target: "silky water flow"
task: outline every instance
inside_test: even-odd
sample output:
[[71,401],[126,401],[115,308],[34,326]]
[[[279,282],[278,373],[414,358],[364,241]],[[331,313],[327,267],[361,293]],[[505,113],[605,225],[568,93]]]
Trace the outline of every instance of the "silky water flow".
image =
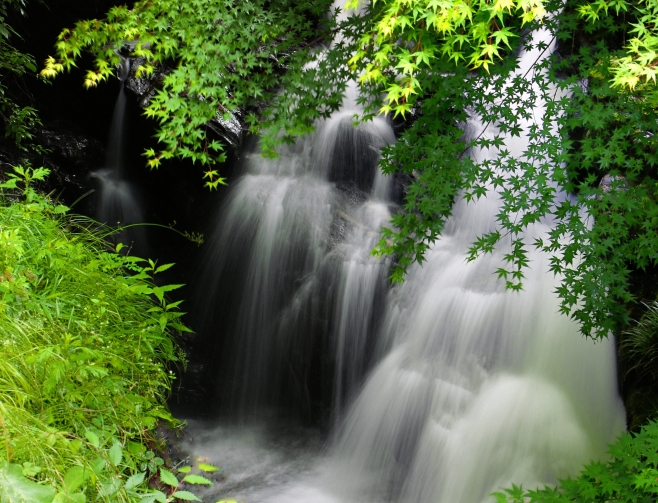
[[[576,473],[585,462],[604,456],[606,445],[624,430],[624,410],[617,391],[614,344],[611,339],[595,343],[580,336],[576,323],[558,313],[559,302],[553,292],[560,281],[549,273],[547,256],[532,250],[522,292],[509,292],[493,272],[500,266],[505,248],[466,264],[466,251],[476,236],[492,229],[499,202],[493,194],[470,204],[459,201],[441,239],[432,247],[423,266],[413,265],[404,284],[388,288],[389,261],[370,256],[382,226],[389,221],[391,180],[375,170],[380,147],[395,140],[389,124],[382,117],[354,129],[351,117],[360,110],[348,98],[342,110],[319,125],[316,133],[286,149],[277,160],[264,160],[256,153],[247,156],[244,175],[235,183],[221,210],[205,273],[206,319],[221,318],[226,342],[214,356],[219,390],[215,399],[234,419],[221,425],[191,421],[182,448],[194,459],[207,459],[223,467],[223,479],[204,495],[247,502],[326,503],[352,502],[475,503],[490,501],[490,494],[514,483],[533,488]],[[311,429],[284,427],[280,418],[313,416],[314,407],[333,420],[329,440]],[[505,147],[521,156],[528,139],[509,138]],[[489,134],[474,116],[464,128],[468,134]],[[521,72],[540,55],[534,50],[520,55]],[[495,157],[496,151],[472,151],[475,160]],[[548,224],[537,224],[530,232],[537,236],[548,231]],[[542,104],[538,102],[534,117],[542,120]],[[324,397],[317,406],[312,397]]]
[[[114,109],[106,150],[105,167],[90,174],[99,182],[99,193],[97,205],[97,220],[112,227],[122,227],[144,222],[143,215],[139,199],[133,186],[125,178],[124,170],[125,164],[125,118],[127,105],[126,101],[125,82],[130,72],[130,59],[121,57],[121,61],[118,71],[118,76],[120,83],[120,89]],[[146,256],[148,252],[146,234],[142,227],[130,227],[115,234],[115,240],[127,246],[131,253]]]

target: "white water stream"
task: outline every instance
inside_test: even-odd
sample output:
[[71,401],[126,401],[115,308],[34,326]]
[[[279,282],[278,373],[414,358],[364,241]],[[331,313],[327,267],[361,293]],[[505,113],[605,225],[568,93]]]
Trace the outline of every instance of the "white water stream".
[[[135,188],[125,178],[124,170],[125,164],[125,150],[124,146],[126,105],[126,95],[124,83],[130,73],[130,59],[122,58],[118,73],[120,84],[120,89],[114,110],[106,150],[105,167],[90,174],[99,181],[100,191],[97,206],[97,220],[112,227],[121,227],[144,222],[143,214]],[[136,226],[124,230],[114,236],[117,241],[127,245],[133,254],[144,256],[148,255],[148,251],[146,234],[142,228]]]
[[[429,251],[425,265],[412,267],[406,283],[386,291],[387,262],[369,256],[379,228],[389,220],[389,181],[374,171],[375,151],[394,139],[389,124],[381,118],[356,130],[348,118],[359,110],[349,105],[320,126],[316,135],[301,140],[272,162],[252,154],[221,211],[206,273],[208,302],[205,311],[221,310],[226,326],[225,360],[218,361],[219,401],[242,426],[222,426],[192,422],[182,446],[192,458],[203,458],[224,467],[215,487],[206,491],[206,502],[228,497],[250,503],[337,503],[397,501],[407,503],[477,503],[489,501],[491,493],[514,483],[533,488],[576,473],[584,462],[602,457],[607,444],[624,430],[624,411],[617,392],[614,341],[594,342],[579,336],[577,325],[559,313],[554,289],[560,281],[548,273],[548,256],[532,251],[523,291],[511,293],[493,273],[501,264],[504,247],[467,265],[465,252],[476,236],[492,229],[499,199],[490,195],[473,204],[458,203],[442,238]],[[313,396],[328,397],[323,412],[334,417],[334,429],[327,442],[320,433],[284,425],[291,411],[313,410]],[[510,138],[505,147],[522,154],[527,139]],[[538,56],[531,52],[520,55],[522,68]],[[480,132],[482,126],[474,116],[466,130]],[[534,226],[533,235],[546,233],[550,222]],[[497,155],[492,151],[472,152],[475,159]],[[542,104],[537,104],[534,120],[542,120]]]

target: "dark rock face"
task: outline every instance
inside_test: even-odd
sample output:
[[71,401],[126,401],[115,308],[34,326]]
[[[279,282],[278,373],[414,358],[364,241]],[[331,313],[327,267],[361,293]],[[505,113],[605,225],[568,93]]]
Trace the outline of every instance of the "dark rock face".
[[[146,108],[171,69],[165,65],[159,65],[150,76],[137,76],[138,69],[146,62],[145,58],[140,57],[138,58],[131,58],[131,65],[130,74],[125,84],[127,89],[136,95],[140,107]],[[244,138],[245,128],[243,121],[243,113],[240,109],[234,112],[226,111],[224,113],[218,112],[215,118],[210,121],[207,126],[219,139],[223,143],[236,151],[241,147]]]
[[82,171],[86,174],[85,169],[95,169],[102,166],[104,154],[104,148],[101,142],[87,138],[80,132],[76,131],[69,124],[61,123],[51,123],[37,131],[37,135],[39,142],[51,151],[50,158],[58,164],[67,164],[78,171]]
[[38,188],[48,193],[53,192],[66,204],[71,204],[90,190],[91,186],[88,176],[89,172],[102,166],[104,155],[104,148],[100,142],[86,137],[72,125],[61,121],[46,124],[35,131],[35,141],[46,149],[45,153],[26,152],[19,149],[10,141],[6,139],[0,140],[0,171],[5,172],[12,171],[14,166],[45,167],[51,171],[51,176]]
[[245,128],[242,120],[243,114],[241,110],[234,112],[226,112],[227,118],[224,118],[222,114],[218,113],[215,118],[208,123],[208,127],[227,145],[234,149],[237,152],[243,141]]
[[125,85],[127,89],[137,96],[139,107],[144,108],[148,106],[158,87],[160,87],[166,76],[172,70],[164,65],[157,66],[154,72],[149,76],[137,76],[137,71],[147,61],[142,57],[138,58],[131,58],[131,64],[130,73]]

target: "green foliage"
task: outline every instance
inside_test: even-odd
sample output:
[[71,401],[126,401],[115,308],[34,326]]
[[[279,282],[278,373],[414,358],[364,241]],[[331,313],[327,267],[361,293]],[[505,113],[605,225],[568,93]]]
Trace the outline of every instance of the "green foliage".
[[51,503],[55,494],[55,490],[51,487],[45,486],[37,483],[27,478],[24,473],[25,468],[18,465],[9,463],[5,461],[0,466],[0,503]]
[[658,18],[658,3],[654,0],[644,0],[636,2],[618,1],[597,1],[578,6],[580,15],[595,23],[607,17],[614,10],[615,14],[626,13],[631,14],[635,21],[628,31],[629,39],[624,48],[626,53],[617,55],[613,60],[612,77],[612,82],[615,87],[626,88],[632,91],[641,90],[654,104],[658,103],[658,95],[656,85],[656,65],[658,61],[658,38],[656,22]]
[[[656,184],[656,114],[652,102],[639,92],[621,91],[612,84],[616,57],[624,52],[620,42],[634,20],[628,15],[618,18],[612,13],[596,21],[584,21],[576,2],[545,4],[550,16],[543,24],[560,42],[560,56],[537,62],[522,76],[508,58],[487,72],[464,74],[438,65],[424,70],[418,81],[427,94],[420,120],[384,156],[383,167],[388,173],[400,168],[416,176],[406,198],[403,215],[394,216],[395,227],[386,231],[377,251],[399,257],[392,279],[401,281],[410,262],[422,261],[424,252],[440,233],[458,193],[470,201],[496,191],[503,202],[497,217],[497,228],[478,238],[470,249],[469,260],[493,250],[503,238],[510,243],[503,266],[497,272],[510,289],[521,289],[530,246],[538,247],[552,255],[551,270],[563,278],[557,293],[561,296],[561,310],[579,320],[583,334],[600,338],[629,322],[625,305],[633,301],[628,278],[632,271],[658,265],[658,212]],[[460,142],[456,126],[463,123],[465,110],[477,112],[485,126],[470,143]],[[524,237],[528,226],[546,219],[554,223],[549,237],[531,243]],[[524,130],[530,141],[520,156],[505,149],[506,136],[518,136]],[[474,164],[465,154],[469,148],[498,149],[497,158]],[[539,102],[545,105],[545,116],[539,123],[534,120],[533,110]],[[561,197],[556,186],[575,196],[570,198]],[[598,186],[603,178],[610,180],[607,186]],[[534,48],[541,53],[546,44]]]
[[658,382],[658,302],[654,302],[648,309],[646,313],[639,323],[630,330],[626,332],[620,342],[620,351],[632,364],[628,370],[637,372],[638,376],[642,379],[646,379],[654,382]]
[[163,491],[157,490],[151,492],[142,499],[141,503],[168,503],[176,500],[187,501],[201,501],[194,493],[180,487],[200,485],[212,486],[213,482],[201,474],[190,473],[194,470],[200,473],[210,473],[220,470],[216,467],[205,463],[201,463],[194,467],[189,465],[183,466],[178,468],[178,473],[183,475],[182,481],[171,472],[163,468],[159,468],[159,481],[164,484],[171,494],[169,497]]
[[[558,215],[562,218],[551,237],[550,251],[559,250],[561,261],[554,260],[553,271],[564,275],[563,286],[559,289],[565,312],[575,309],[575,316],[581,323],[586,334],[598,327],[598,334],[604,335],[605,330],[618,328],[630,322],[623,304],[633,301],[629,284],[630,271],[655,266],[658,262],[658,208],[657,171],[658,155],[655,135],[658,131],[655,107],[640,91],[628,92],[615,89],[613,76],[615,59],[622,51],[614,41],[622,37],[634,20],[627,14],[616,18],[613,14],[596,22],[585,24],[574,14],[567,12],[560,18],[564,29],[556,34],[563,40],[573,40],[578,30],[586,30],[609,41],[577,47],[555,66],[559,70],[573,68],[573,98],[564,104],[565,115],[561,122],[565,137],[562,148],[568,149],[565,156],[567,180],[561,182],[565,189],[579,194],[576,204],[563,204]],[[582,207],[586,207],[592,221],[585,224],[576,216]],[[611,182],[607,187],[599,187],[598,183],[606,174]],[[576,85],[577,81],[587,82],[587,89]],[[566,245],[561,245],[561,240],[572,240]]]
[[[149,167],[155,168],[164,160],[174,157],[187,158],[206,166],[206,185],[213,188],[224,181],[210,165],[225,159],[221,143],[210,138],[205,124],[212,119],[242,109],[248,110],[246,120],[256,132],[262,119],[266,128],[279,119],[271,112],[260,118],[255,108],[258,103],[278,101],[281,109],[288,108],[287,98],[277,93],[283,84],[291,94],[302,86],[305,93],[312,89],[316,74],[342,73],[327,61],[314,70],[301,71],[310,58],[312,52],[307,42],[317,35],[317,18],[328,9],[329,1],[257,0],[230,2],[210,0],[192,0],[184,2],[174,0],[138,1],[131,9],[122,6],[111,9],[106,20],[79,21],[74,29],[62,31],[57,44],[57,60],[50,58],[41,74],[49,78],[71,68],[84,50],[90,50],[96,57],[95,68],[87,73],[85,85],[91,87],[108,78],[119,60],[117,53],[127,43],[135,44],[131,55],[145,57],[146,63],[138,69],[141,75],[149,76],[159,64],[173,64],[173,69],[165,75],[162,87],[150,101],[144,113],[158,122],[160,128],[156,135],[163,148],[159,152],[151,149],[146,152]],[[298,107],[305,112],[287,129],[290,136],[309,132],[315,118],[330,114],[340,102],[341,93],[337,97],[321,94],[332,104],[319,107]],[[315,105],[321,96],[313,95]],[[321,92],[327,89],[322,79]],[[308,99],[297,93],[298,100]]]
[[[538,0],[514,0],[478,1],[450,0],[446,1],[428,0],[382,0],[372,2],[370,9],[372,15],[367,29],[360,36],[358,49],[349,62],[353,69],[359,71],[361,84],[369,87],[369,93],[374,96],[378,92],[385,92],[384,104],[379,111],[405,115],[411,108],[417,97],[421,96],[428,88],[422,76],[426,69],[431,69],[447,61],[459,66],[475,69],[483,67],[487,72],[496,59],[502,58],[511,48],[510,42],[519,37],[519,31],[525,25],[543,17],[545,13],[543,2]],[[346,4],[354,9],[362,2],[351,0]]]
[[[381,167],[384,172],[391,173],[402,170],[415,178],[408,190],[403,210],[392,217],[393,229],[385,228],[376,253],[397,255],[397,265],[393,272],[393,281],[401,281],[408,266],[415,262],[421,263],[428,248],[441,234],[446,220],[452,213],[453,201],[462,187],[464,178],[463,167],[467,164],[473,166],[468,157],[463,158],[465,147],[459,140],[463,135],[458,118],[465,119],[465,113],[455,114],[455,110],[463,110],[467,99],[463,94],[460,85],[463,81],[464,70],[445,76],[429,76],[438,90],[435,94],[422,102],[421,115],[396,143],[383,150]],[[455,117],[454,121],[438,120],[442,116]]]
[[26,75],[35,75],[37,69],[35,60],[31,55],[20,52],[11,45],[10,38],[19,36],[7,22],[7,18],[11,9],[18,10],[24,15],[24,9],[26,2],[22,0],[0,0],[0,116],[3,120],[4,132],[5,137],[10,138],[18,148],[24,151],[30,150],[43,151],[43,148],[33,141],[33,132],[35,127],[41,124],[35,109],[31,106],[22,105],[18,96],[11,92],[10,88],[6,83],[8,77],[20,78]]
[[42,493],[43,500],[61,503],[140,501],[153,493],[146,484],[165,462],[155,454],[158,444],[153,430],[160,420],[177,425],[164,404],[174,377],[168,367],[184,358],[172,339],[173,332],[187,330],[180,322],[179,302],[169,302],[165,294],[179,286],[155,286],[153,275],[170,267],[109,251],[103,237],[106,232],[89,219],[69,214],[67,207],[52,203],[32,189],[29,183],[45,178],[48,170],[16,168],[16,173],[0,186],[3,190],[0,202],[0,285],[0,457],[8,462],[0,467],[0,484]]
[[655,501],[658,494],[658,422],[653,421],[647,425],[637,434],[626,433],[614,444],[610,446],[609,453],[611,459],[607,462],[594,462],[586,466],[578,477],[561,481],[558,488],[547,487],[535,490],[525,490],[518,485],[493,494],[497,503],[565,503],[588,502],[597,503],[614,502],[650,503]]
[[[632,4],[624,0],[570,1],[507,0],[468,2],[461,0],[379,0],[367,4],[353,0],[347,5],[360,8],[358,15],[322,18],[330,2],[254,1],[245,2],[152,0],[112,9],[105,21],[85,21],[60,34],[56,59],[50,59],[42,73],[50,77],[74,65],[84,49],[98,58],[86,81],[90,86],[108,77],[118,60],[117,52],[127,41],[135,45],[133,54],[146,57],[145,74],[164,62],[175,65],[145,113],[159,121],[162,151],[147,151],[151,167],[169,157],[188,157],[207,166],[207,185],[213,188],[224,181],[210,165],[223,158],[220,144],[209,139],[204,125],[217,114],[245,108],[252,131],[265,133],[261,143],[266,154],[272,154],[278,143],[311,131],[314,122],[339,108],[348,79],[358,79],[365,120],[380,111],[403,115],[416,106],[421,115],[383,155],[381,167],[387,172],[404,171],[412,178],[403,207],[384,234],[375,253],[394,255],[398,261],[391,278],[401,282],[410,263],[422,262],[429,245],[439,238],[457,197],[473,200],[495,192],[501,201],[495,228],[473,241],[468,260],[493,251],[504,240],[508,250],[497,273],[510,289],[522,289],[529,248],[539,248],[552,255],[551,269],[561,277],[561,310],[580,322],[583,334],[599,338],[629,322],[626,306],[634,301],[629,282],[630,272],[658,265],[658,228],[655,90],[653,71],[654,0]],[[519,49],[534,49],[524,31],[542,27],[560,44],[560,57],[540,58],[522,75],[512,54]],[[466,143],[461,128],[468,115],[480,116],[484,128]],[[555,225],[550,235],[534,242],[527,238],[529,227],[543,220]],[[505,149],[505,140],[523,133],[530,139],[520,154]],[[498,157],[476,163],[469,155],[475,149],[496,149]],[[545,117],[537,124],[533,112],[539,102],[545,104]],[[319,41],[327,43],[321,55],[312,45]],[[545,54],[549,45],[541,42],[537,53]],[[634,35],[642,42],[626,42]],[[256,105],[269,103],[266,112]],[[565,200],[561,190],[574,195]],[[598,187],[604,177],[610,184]]]

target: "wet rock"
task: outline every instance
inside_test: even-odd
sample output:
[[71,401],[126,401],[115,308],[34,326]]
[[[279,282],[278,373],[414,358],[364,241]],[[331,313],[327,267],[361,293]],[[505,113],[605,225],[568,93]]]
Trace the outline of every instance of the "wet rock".
[[161,86],[167,74],[171,71],[170,67],[163,65],[156,66],[154,72],[148,76],[137,76],[138,69],[146,62],[145,58],[140,57],[138,58],[131,58],[131,64],[130,73],[125,85],[127,89],[137,96],[140,107],[144,108],[148,107],[151,99],[155,94],[156,90]]
[[622,191],[627,189],[626,179],[622,176],[606,174],[599,183],[599,187],[603,193],[607,194],[614,190],[622,190]]
[[344,182],[336,185],[340,196],[336,198],[333,210],[333,217],[326,245],[328,250],[334,250],[344,241],[347,233],[354,224],[353,220],[348,216],[353,212],[352,210],[367,200],[368,195],[357,187],[355,183]]
[[[142,57],[131,59],[130,74],[126,81],[126,88],[137,96],[139,106],[145,108],[149,106],[151,99],[162,85],[165,78],[172,69],[165,65],[158,65],[150,76],[137,76],[138,69],[147,61]],[[217,114],[206,126],[226,145],[237,151],[242,144],[245,128],[243,120],[243,111],[239,110],[233,112],[226,110]]]
[[215,119],[211,120],[208,124],[208,127],[224,141],[224,143],[237,150],[241,146],[244,135],[244,130],[242,120],[243,113],[239,110],[234,113],[227,111],[225,119],[223,114],[218,113]]

